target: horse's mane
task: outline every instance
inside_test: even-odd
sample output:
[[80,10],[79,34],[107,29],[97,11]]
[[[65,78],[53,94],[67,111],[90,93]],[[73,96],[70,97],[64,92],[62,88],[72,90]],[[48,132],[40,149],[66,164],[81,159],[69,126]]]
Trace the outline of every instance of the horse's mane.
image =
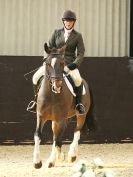
[[54,55],[58,54],[56,55],[61,54],[61,51],[58,49],[54,47],[53,49],[52,47],[50,54],[52,55],[56,54]]

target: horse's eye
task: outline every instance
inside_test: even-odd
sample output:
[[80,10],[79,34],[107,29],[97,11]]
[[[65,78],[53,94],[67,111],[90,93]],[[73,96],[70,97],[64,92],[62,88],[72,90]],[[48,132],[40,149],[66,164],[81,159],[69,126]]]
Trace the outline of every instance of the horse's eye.
[[46,62],[47,67],[48,66],[51,66],[51,63],[50,62]]

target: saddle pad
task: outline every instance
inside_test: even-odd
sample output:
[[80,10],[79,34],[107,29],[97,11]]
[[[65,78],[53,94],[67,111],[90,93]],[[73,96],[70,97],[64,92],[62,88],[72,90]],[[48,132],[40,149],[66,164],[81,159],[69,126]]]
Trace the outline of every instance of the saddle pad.
[[[73,87],[67,77],[64,75],[64,78],[67,86],[70,91],[73,95],[73,96],[77,96],[76,95],[74,92]],[[85,95],[86,94],[85,87],[83,84],[83,88],[82,95]]]

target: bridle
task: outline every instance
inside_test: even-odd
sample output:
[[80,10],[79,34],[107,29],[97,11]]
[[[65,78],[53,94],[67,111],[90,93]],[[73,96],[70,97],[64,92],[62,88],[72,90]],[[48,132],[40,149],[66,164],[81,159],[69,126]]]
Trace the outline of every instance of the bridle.
[[[50,76],[49,72],[48,74],[47,72],[46,77],[48,80],[52,80],[50,79],[52,78],[56,80],[61,79],[62,77],[62,80],[66,78],[64,77],[66,77],[70,74],[68,72],[67,74],[64,70],[63,75],[61,78],[60,77],[56,77]],[[57,53],[52,53],[46,58],[45,58],[44,62],[46,65],[47,67],[49,64],[50,63],[46,61],[50,58],[47,58],[51,55],[59,56],[63,54]]]
[[[62,85],[62,81],[63,81],[65,77],[67,77],[68,74],[64,73],[64,64],[65,66],[64,58],[59,59],[58,57],[59,55],[59,57],[63,55],[62,54],[53,52],[49,54],[47,58],[46,58],[44,62],[45,62],[46,66],[46,77],[49,81],[49,82],[52,87],[52,91],[56,93],[60,93],[60,92]],[[63,60],[59,63],[62,64],[62,69],[63,67],[62,74],[59,74],[59,76],[51,76],[51,74],[49,70],[52,68],[50,59],[53,60],[49,57],[53,56],[55,56],[51,58],[57,57],[57,60]]]

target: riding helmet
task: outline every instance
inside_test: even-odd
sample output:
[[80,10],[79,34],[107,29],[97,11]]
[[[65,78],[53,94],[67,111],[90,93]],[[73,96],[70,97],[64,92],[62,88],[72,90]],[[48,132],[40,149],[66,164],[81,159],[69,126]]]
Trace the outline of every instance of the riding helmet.
[[62,19],[63,21],[67,19],[76,21],[76,16],[75,12],[74,12],[70,10],[66,10],[63,15]]

